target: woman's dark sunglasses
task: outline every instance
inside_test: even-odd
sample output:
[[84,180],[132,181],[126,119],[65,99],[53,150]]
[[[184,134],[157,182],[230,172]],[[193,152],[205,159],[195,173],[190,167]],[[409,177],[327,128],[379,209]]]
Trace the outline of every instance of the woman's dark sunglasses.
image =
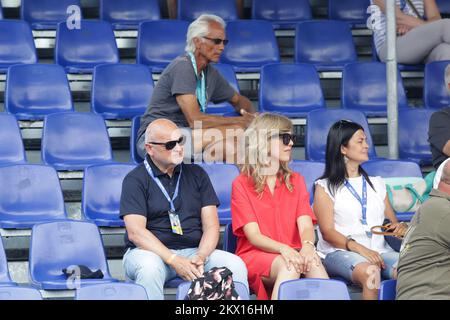
[[294,144],[295,144],[296,140],[296,136],[289,133],[281,133],[283,134],[279,134],[280,140],[281,138],[283,143],[285,146],[289,146],[291,139]]
[[183,145],[186,141],[186,139],[184,135],[182,135],[178,140],[174,140],[163,143],[161,142],[148,142],[148,144],[160,145],[164,145],[167,151],[168,150],[173,150],[171,149],[175,148],[176,144]]
[[211,38],[204,36],[206,37],[202,37],[204,38],[211,41],[216,45],[220,45],[222,42],[225,47],[228,44],[229,40],[227,39],[221,40],[223,39],[217,38]]

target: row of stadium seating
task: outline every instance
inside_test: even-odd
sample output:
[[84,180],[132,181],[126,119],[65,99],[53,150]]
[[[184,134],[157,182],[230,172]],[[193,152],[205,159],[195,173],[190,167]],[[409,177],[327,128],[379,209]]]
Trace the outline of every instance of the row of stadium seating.
[[[18,120],[41,120],[48,114],[74,110],[67,74],[61,66],[52,64],[25,64],[12,66],[8,69],[5,94],[5,111],[15,115]],[[146,66],[135,64],[105,64],[94,67],[91,94],[91,112],[102,115],[104,119],[129,119],[144,113],[150,102],[154,85],[151,72]],[[261,70],[259,86],[259,111],[275,112],[283,114],[291,118],[304,118],[310,110],[327,108],[318,74],[313,65],[284,63],[265,65]],[[341,86],[341,108],[359,110],[369,117],[386,117],[386,68],[383,63],[375,62],[349,63],[344,67]],[[450,99],[445,88],[444,71],[448,61],[430,63],[426,65],[423,92],[425,108],[438,109],[450,104]],[[239,93],[239,85],[232,66],[224,64],[216,64],[216,68]],[[226,114],[234,112],[234,108],[228,103],[214,104],[210,103],[206,112],[213,114]],[[400,74],[398,74],[398,109],[408,109],[408,103]]]

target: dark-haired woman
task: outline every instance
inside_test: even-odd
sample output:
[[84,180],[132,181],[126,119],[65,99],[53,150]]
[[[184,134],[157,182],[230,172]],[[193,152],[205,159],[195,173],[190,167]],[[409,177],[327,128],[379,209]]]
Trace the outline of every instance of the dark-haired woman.
[[398,259],[398,253],[391,249],[385,241],[383,236],[371,234],[370,227],[377,225],[381,225],[386,217],[394,223],[397,233],[406,226],[399,223],[388,201],[385,185],[380,177],[369,177],[361,167],[362,163],[368,160],[368,146],[364,130],[359,124],[349,121],[341,120],[333,125],[328,134],[326,152],[326,166],[324,175],[317,181],[314,199],[314,211],[318,219],[320,230],[317,250],[325,256],[324,264],[330,276],[338,276],[361,286],[363,290],[363,299],[376,299],[380,281],[380,275],[384,278],[395,278],[395,269]]

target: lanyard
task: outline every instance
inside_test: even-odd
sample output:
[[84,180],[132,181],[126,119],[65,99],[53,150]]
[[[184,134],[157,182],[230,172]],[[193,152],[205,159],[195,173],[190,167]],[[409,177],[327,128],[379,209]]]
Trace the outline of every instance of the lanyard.
[[367,209],[367,187],[365,177],[364,179],[364,175],[362,178],[363,182],[362,189],[362,200],[361,198],[353,187],[346,179],[345,184],[347,188],[352,194],[360,203],[362,207],[362,218],[361,222],[365,225],[367,225],[366,215]]
[[205,113],[207,103],[206,94],[206,87],[204,71],[201,72],[201,77],[200,79],[197,73],[197,66],[195,58],[192,52],[187,52],[190,57],[193,66],[197,81],[196,86],[196,96],[200,106],[201,111]]
[[177,197],[178,195],[179,185],[181,178],[182,170],[182,166],[180,166],[180,172],[176,186],[174,194],[172,200],[159,179],[155,177],[151,168],[147,160],[145,158],[144,163],[148,173],[150,176],[155,182],[157,184],[161,191],[168,201],[170,205],[170,209],[173,214],[175,211],[174,201]]

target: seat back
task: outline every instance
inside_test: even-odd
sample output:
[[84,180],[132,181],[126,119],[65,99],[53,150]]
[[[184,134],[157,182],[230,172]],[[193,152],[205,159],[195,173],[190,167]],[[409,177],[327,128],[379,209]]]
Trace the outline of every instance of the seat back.
[[367,13],[367,9],[370,5],[370,0],[328,0],[328,18],[332,20],[343,20],[355,24],[361,24],[366,25],[366,21],[369,16]]
[[207,1],[203,0],[178,0],[178,19],[183,20],[192,21],[196,19],[202,14],[211,14],[216,15],[227,21],[228,20],[234,20],[238,19],[237,9],[235,0],[211,0]]
[[7,261],[3,244],[2,238],[0,236],[0,287],[5,284],[9,284],[10,282],[12,285],[12,281],[9,274]]
[[111,279],[105,254],[102,239],[97,226],[91,222],[67,220],[65,221],[44,223],[35,225],[32,231],[29,256],[30,279],[33,284],[38,287],[42,287],[42,282],[49,281],[68,281],[62,270],[70,266],[77,265],[83,265],[87,267],[91,270],[101,270],[104,276],[103,280]]
[[19,164],[0,167],[0,181],[2,181],[2,185],[7,187],[0,188],[0,227],[5,228],[31,228],[33,224],[44,221],[67,218],[62,191],[58,176],[54,168],[48,166],[33,164]]
[[28,64],[37,62],[37,54],[31,29],[25,21],[15,20],[0,20],[0,73],[5,73],[9,66],[17,64]]
[[226,32],[227,36],[230,41],[226,47],[222,54],[221,62],[233,65],[236,71],[259,71],[264,64],[272,63],[276,63],[280,61],[279,51],[272,25],[268,21],[258,20],[238,20],[227,23]]
[[136,58],[138,63],[152,67],[153,71],[161,71],[175,58],[185,52],[186,36],[189,23],[187,21],[175,20],[159,20],[157,21],[149,21],[141,23],[139,29]]
[[159,2],[158,0],[100,0],[99,9],[100,19],[110,22],[115,29],[137,29],[140,23],[144,21],[159,20],[161,17]]
[[399,158],[405,160],[410,160],[418,163],[421,165],[428,165],[432,163],[432,159],[430,147],[428,140],[428,135],[429,121],[433,111],[428,109],[413,109],[409,110],[403,110],[399,111],[398,124]]
[[310,203],[312,203],[314,198],[314,183],[318,178],[324,174],[325,166],[324,162],[308,161],[295,160],[290,163],[289,167],[294,171],[299,173],[304,177],[306,186],[310,196]]
[[345,21],[327,20],[312,21],[301,22],[297,25],[295,43],[295,62],[312,63],[318,66],[330,68],[341,68],[347,63],[357,61],[356,51],[351,32],[350,27]]
[[239,174],[239,169],[235,165],[219,163],[203,163],[199,165],[205,170],[209,177],[216,193],[219,199],[220,205],[218,209],[219,220],[221,224],[226,224],[231,222],[231,195],[232,183]]
[[259,94],[259,106],[261,111],[274,112],[279,112],[291,117],[305,117],[308,111],[325,108],[325,101],[316,69],[311,64],[299,64],[281,63],[279,64],[271,64],[263,66],[261,70]]
[[223,250],[234,254],[236,250],[237,243],[237,239],[233,232],[231,223],[228,223],[225,228],[223,238]]
[[19,126],[15,117],[12,115],[4,113],[0,113],[0,165],[16,163],[22,163],[26,162],[26,156]]
[[[234,89],[238,93],[240,92],[239,85],[236,76],[235,72],[232,66],[227,64],[218,63],[214,64],[214,68],[216,68],[219,72],[228,82]],[[218,114],[231,113],[235,111],[234,107],[228,102],[224,102],[215,104],[210,102],[207,107],[206,112],[213,114]]]
[[137,151],[136,144],[138,137],[138,133],[140,126],[140,116],[137,116],[132,119],[131,129],[130,142],[130,150],[131,160],[134,164],[138,164],[142,162],[143,162],[144,159],[139,155]]
[[3,300],[42,300],[42,297],[39,291],[39,290],[33,288],[14,286],[7,286],[3,287],[0,287],[0,301]]
[[390,280],[386,280],[381,282],[380,288],[378,294],[378,300],[395,300],[396,298],[396,287],[397,281],[392,279]]
[[423,93],[424,107],[432,109],[440,109],[446,107],[450,105],[450,96],[448,93],[448,89],[445,84],[445,69],[450,63],[450,61],[437,61],[429,63],[425,65]]
[[450,1],[446,0],[436,0],[436,3],[441,14],[448,15],[450,14]]
[[111,227],[124,226],[123,221],[119,217],[121,192],[123,180],[128,173],[136,167],[130,164],[108,164],[106,165],[98,165],[87,167],[84,172],[82,195],[82,211],[87,219],[93,220],[98,226],[109,226]]
[[411,161],[393,160],[372,160],[362,164],[363,169],[367,172],[369,176],[380,176],[384,178],[397,177],[418,177],[422,178],[422,175],[420,167],[417,163]]
[[93,74],[91,100],[92,110],[107,119],[130,119],[135,116],[144,114],[150,102],[154,86],[151,72],[148,67],[137,64],[104,64],[95,67]]
[[56,29],[58,23],[67,21],[68,15],[68,7],[74,5],[81,8],[80,0],[38,0],[40,1],[32,0],[21,0],[21,18],[26,21],[31,25],[32,29],[39,30],[45,29],[50,30]]
[[111,24],[107,22],[98,20],[82,20],[80,29],[69,29],[65,22],[59,23],[57,29],[55,49],[55,63],[64,67],[68,73],[92,73],[94,67],[99,64],[108,63],[119,63],[119,55],[113,30]]
[[[191,285],[191,282],[183,282],[178,286],[176,294],[176,300],[184,300],[187,295],[189,289]],[[236,281],[234,281],[235,288],[236,292],[240,295],[241,300],[250,300],[250,298],[249,293],[247,288],[243,283]]]
[[[387,110],[387,96],[386,73],[386,64],[379,62],[358,62],[346,64],[343,70],[341,89],[341,104],[343,108],[361,110],[368,116],[386,116]],[[398,104],[399,109],[408,107],[408,103],[400,73],[399,71],[397,76]]]
[[344,282],[336,280],[324,279],[299,279],[295,280],[290,280],[281,283],[279,288],[278,297],[279,300],[350,300],[350,298],[347,286]]
[[53,64],[27,64],[11,66],[8,70],[5,94],[5,109],[9,112],[15,114],[18,119],[23,120],[42,120],[47,114],[65,111],[73,111],[73,104],[68,80],[65,71],[61,66]]
[[69,112],[50,114],[45,118],[42,139],[42,161],[47,164],[54,166],[57,170],[82,170],[87,166],[95,164],[108,162],[112,161],[112,151],[106,126],[103,118],[99,115],[89,113]]
[[148,300],[148,297],[144,288],[140,285],[132,283],[105,283],[107,284],[92,285],[79,288],[76,292],[75,300]]
[[367,119],[361,111],[353,110],[345,110],[340,109],[336,110],[315,110],[308,113],[307,120],[305,151],[306,159],[317,161],[324,161],[325,159],[326,143],[329,130],[334,123],[343,119],[350,120],[359,124],[363,127],[367,138],[367,142],[369,146],[369,158],[375,158],[376,154]]
[[308,20],[312,19],[312,11],[310,3],[308,0],[253,0],[252,5],[252,19],[266,20],[271,21],[276,29],[281,28],[291,28],[296,23],[303,20]]

